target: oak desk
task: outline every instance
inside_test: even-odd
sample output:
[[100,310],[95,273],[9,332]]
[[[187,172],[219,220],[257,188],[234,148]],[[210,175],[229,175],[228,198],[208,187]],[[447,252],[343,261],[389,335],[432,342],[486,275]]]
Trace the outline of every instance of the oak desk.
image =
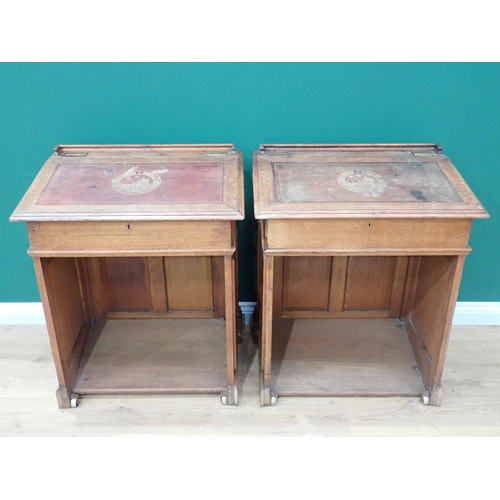
[[264,145],[253,156],[255,215],[259,222],[259,298],[257,312],[260,327],[261,405],[275,404],[278,396],[295,395],[421,395],[424,403],[439,405],[442,397],[441,378],[465,255],[470,252],[468,241],[473,218],[484,218],[489,216],[439,146],[430,144],[404,145]]
[[237,404],[237,332],[236,221],[244,218],[242,155],[231,145],[162,145],[86,146],[57,146],[10,219],[26,222],[30,241],[29,252],[33,257],[59,383],[57,398],[60,407],[76,406],[80,395],[109,394],[221,393],[222,403]]

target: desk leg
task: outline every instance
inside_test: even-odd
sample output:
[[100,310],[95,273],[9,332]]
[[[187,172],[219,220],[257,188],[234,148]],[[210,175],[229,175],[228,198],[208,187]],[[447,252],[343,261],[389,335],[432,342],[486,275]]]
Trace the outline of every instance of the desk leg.
[[259,220],[258,222],[257,239],[257,296],[256,307],[252,319],[252,336],[254,343],[258,344],[259,340],[261,320],[262,300],[262,290],[263,268],[263,244],[262,246],[263,238],[263,222]]
[[460,285],[465,258],[466,257],[462,255],[450,258],[450,275],[443,313],[442,325],[442,334],[436,361],[435,371],[431,374],[433,378],[429,383],[430,389],[430,394],[429,405],[440,406],[442,398],[442,391],[441,380],[452,326],[452,322]]
[[263,251],[262,255],[263,265],[261,315],[260,355],[260,374],[261,396],[261,406],[269,406],[276,403],[276,395],[272,394],[271,389],[271,370],[272,348],[273,293],[274,256],[266,255]]
[[233,406],[238,404],[237,371],[237,335],[236,312],[236,262],[235,264],[236,254],[224,256],[225,305],[226,333],[226,351],[227,373],[227,395],[222,395],[222,402]]

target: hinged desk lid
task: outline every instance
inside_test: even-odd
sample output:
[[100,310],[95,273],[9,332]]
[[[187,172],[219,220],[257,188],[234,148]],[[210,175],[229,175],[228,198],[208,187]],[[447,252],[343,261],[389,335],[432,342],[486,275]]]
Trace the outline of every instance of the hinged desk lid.
[[253,156],[253,171],[255,207],[255,218],[330,218],[353,217],[424,217],[485,218],[489,216],[448,158],[442,154],[439,145],[415,144],[411,145],[386,145],[263,145]]
[[231,145],[121,145],[57,146],[54,155],[47,161],[11,217],[11,221],[86,220],[126,220],[232,219],[244,219],[242,154]]

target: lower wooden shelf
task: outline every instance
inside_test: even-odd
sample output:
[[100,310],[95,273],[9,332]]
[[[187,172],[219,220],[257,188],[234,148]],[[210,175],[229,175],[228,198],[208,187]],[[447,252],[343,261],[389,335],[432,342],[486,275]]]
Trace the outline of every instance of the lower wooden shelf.
[[90,332],[73,388],[74,392],[80,394],[133,394],[220,393],[227,388],[226,369],[225,325],[224,319],[111,319],[106,321],[102,329],[98,328]]
[[274,319],[273,324],[272,369],[272,390],[281,396],[340,396],[419,396],[425,390],[404,323],[398,319]]

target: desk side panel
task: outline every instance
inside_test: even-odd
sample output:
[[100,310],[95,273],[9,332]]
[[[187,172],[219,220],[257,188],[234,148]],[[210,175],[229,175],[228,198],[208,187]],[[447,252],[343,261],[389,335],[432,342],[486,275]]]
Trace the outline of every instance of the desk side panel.
[[54,259],[50,258],[39,259],[35,257],[34,262],[48,328],[60,389],[68,395],[71,390],[79,365],[86,339],[91,326],[96,318],[90,294],[89,279],[85,263],[79,259],[69,258]]
[[[421,371],[424,383],[431,394],[440,386],[453,315],[456,303],[462,272],[464,260],[464,256],[427,256],[414,258],[409,270],[402,316],[405,321],[412,346]],[[433,404],[439,404],[438,400]]]

